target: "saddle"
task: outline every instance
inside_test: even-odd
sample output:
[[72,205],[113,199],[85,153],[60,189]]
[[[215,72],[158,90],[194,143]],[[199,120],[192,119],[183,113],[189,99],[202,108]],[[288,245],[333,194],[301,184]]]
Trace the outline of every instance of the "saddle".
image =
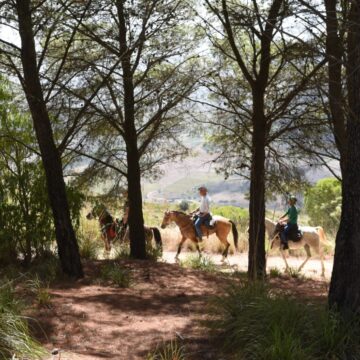
[[[216,221],[217,220],[214,220],[212,215],[210,213],[203,223],[207,229],[211,230],[215,229]],[[193,222],[194,224],[199,217],[198,215],[194,215],[193,218]]]
[[[288,233],[287,239],[294,242],[297,242],[301,240],[303,236],[303,232],[301,231],[299,227],[297,227],[293,229]],[[283,230],[284,232],[285,225],[283,224],[277,224],[277,226],[280,234]]]

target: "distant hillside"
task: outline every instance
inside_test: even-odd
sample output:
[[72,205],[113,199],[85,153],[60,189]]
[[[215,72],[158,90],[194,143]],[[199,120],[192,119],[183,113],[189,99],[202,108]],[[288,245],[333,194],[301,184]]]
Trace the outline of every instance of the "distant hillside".
[[[174,202],[184,200],[198,200],[198,195],[197,188],[201,185],[206,185],[208,189],[213,202],[219,204],[230,204],[243,207],[248,207],[248,201],[245,196],[249,189],[249,183],[243,179],[235,177],[225,180],[221,174],[217,174],[212,160],[212,156],[204,150],[202,141],[198,139],[193,140],[194,148],[194,155],[179,162],[168,164],[162,167],[164,174],[157,182],[147,182],[143,184],[144,197],[146,201],[157,202]],[[312,169],[307,172],[307,176],[310,182],[316,182],[317,180],[331,175],[327,169],[322,168],[314,170]]]

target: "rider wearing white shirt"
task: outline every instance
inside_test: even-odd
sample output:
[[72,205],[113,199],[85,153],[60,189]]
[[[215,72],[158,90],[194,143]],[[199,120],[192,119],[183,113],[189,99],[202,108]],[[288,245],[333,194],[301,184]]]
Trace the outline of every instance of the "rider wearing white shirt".
[[210,199],[208,195],[207,194],[207,189],[205,186],[201,186],[198,190],[201,197],[201,201],[200,205],[199,210],[196,214],[197,218],[195,222],[195,227],[198,239],[200,241],[202,240],[202,236],[201,225],[210,220],[211,215],[210,214]]

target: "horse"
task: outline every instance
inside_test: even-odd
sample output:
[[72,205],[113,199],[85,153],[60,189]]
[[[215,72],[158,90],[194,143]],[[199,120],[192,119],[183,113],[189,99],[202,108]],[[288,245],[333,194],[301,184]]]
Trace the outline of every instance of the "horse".
[[[182,237],[174,260],[178,261],[182,246],[186,239],[191,239],[196,245],[196,249],[201,257],[201,253],[197,239],[195,227],[193,223],[192,216],[180,211],[166,211],[160,228],[164,228],[173,222],[179,227]],[[233,235],[235,247],[236,249],[238,246],[238,232],[235,223],[230,220],[220,216],[214,216],[213,218],[215,222],[214,227],[208,228],[202,225],[203,234],[209,235],[215,233],[218,238],[225,246],[225,248],[222,254],[222,261],[225,261],[228,254],[228,250],[231,244],[226,240],[231,230]]]
[[[321,276],[325,278],[324,255],[324,250],[323,245],[331,245],[326,239],[325,232],[321,226],[314,227],[306,226],[301,226],[300,229],[302,233],[302,238],[298,241],[293,241],[289,240],[288,245],[290,249],[298,249],[304,247],[307,257],[297,270],[301,271],[307,262],[311,257],[311,248],[320,256],[321,268]],[[281,248],[280,229],[279,224],[272,221],[266,218],[265,223],[266,230],[269,238],[270,244],[270,249],[279,248],[283,259],[285,263],[287,272],[290,269],[286,259],[284,250]]]
[[[104,240],[105,251],[110,252],[111,250],[111,242],[114,242],[118,240],[125,242],[130,242],[129,228],[128,226],[124,226],[122,222],[117,219],[114,220],[113,216],[109,212],[103,204],[99,204],[94,207],[85,217],[89,220],[97,218],[99,222],[101,230],[101,235],[103,242]],[[150,243],[153,237],[154,238],[156,245],[159,249],[162,249],[162,240],[160,232],[158,228],[154,227],[144,226],[145,236],[145,242]]]

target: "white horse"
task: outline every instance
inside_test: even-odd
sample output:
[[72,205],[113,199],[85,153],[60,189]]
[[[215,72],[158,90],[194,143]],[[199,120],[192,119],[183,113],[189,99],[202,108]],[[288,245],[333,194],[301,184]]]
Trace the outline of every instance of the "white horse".
[[[307,256],[303,263],[299,267],[298,271],[301,271],[304,266],[311,257],[311,253],[310,249],[312,249],[319,255],[322,269],[321,276],[325,278],[324,255],[324,245],[332,245],[326,239],[325,233],[322,227],[319,226],[315,227],[305,226],[301,226],[300,229],[303,234],[302,239],[296,242],[289,240],[288,245],[290,249],[298,249],[304,247],[306,252]],[[279,248],[282,256],[284,260],[286,267],[286,271],[290,270],[286,259],[284,250],[281,247],[281,242],[280,235],[276,228],[277,223],[274,222],[266,218],[265,223],[266,230],[269,238],[270,244],[271,249],[275,248]]]

